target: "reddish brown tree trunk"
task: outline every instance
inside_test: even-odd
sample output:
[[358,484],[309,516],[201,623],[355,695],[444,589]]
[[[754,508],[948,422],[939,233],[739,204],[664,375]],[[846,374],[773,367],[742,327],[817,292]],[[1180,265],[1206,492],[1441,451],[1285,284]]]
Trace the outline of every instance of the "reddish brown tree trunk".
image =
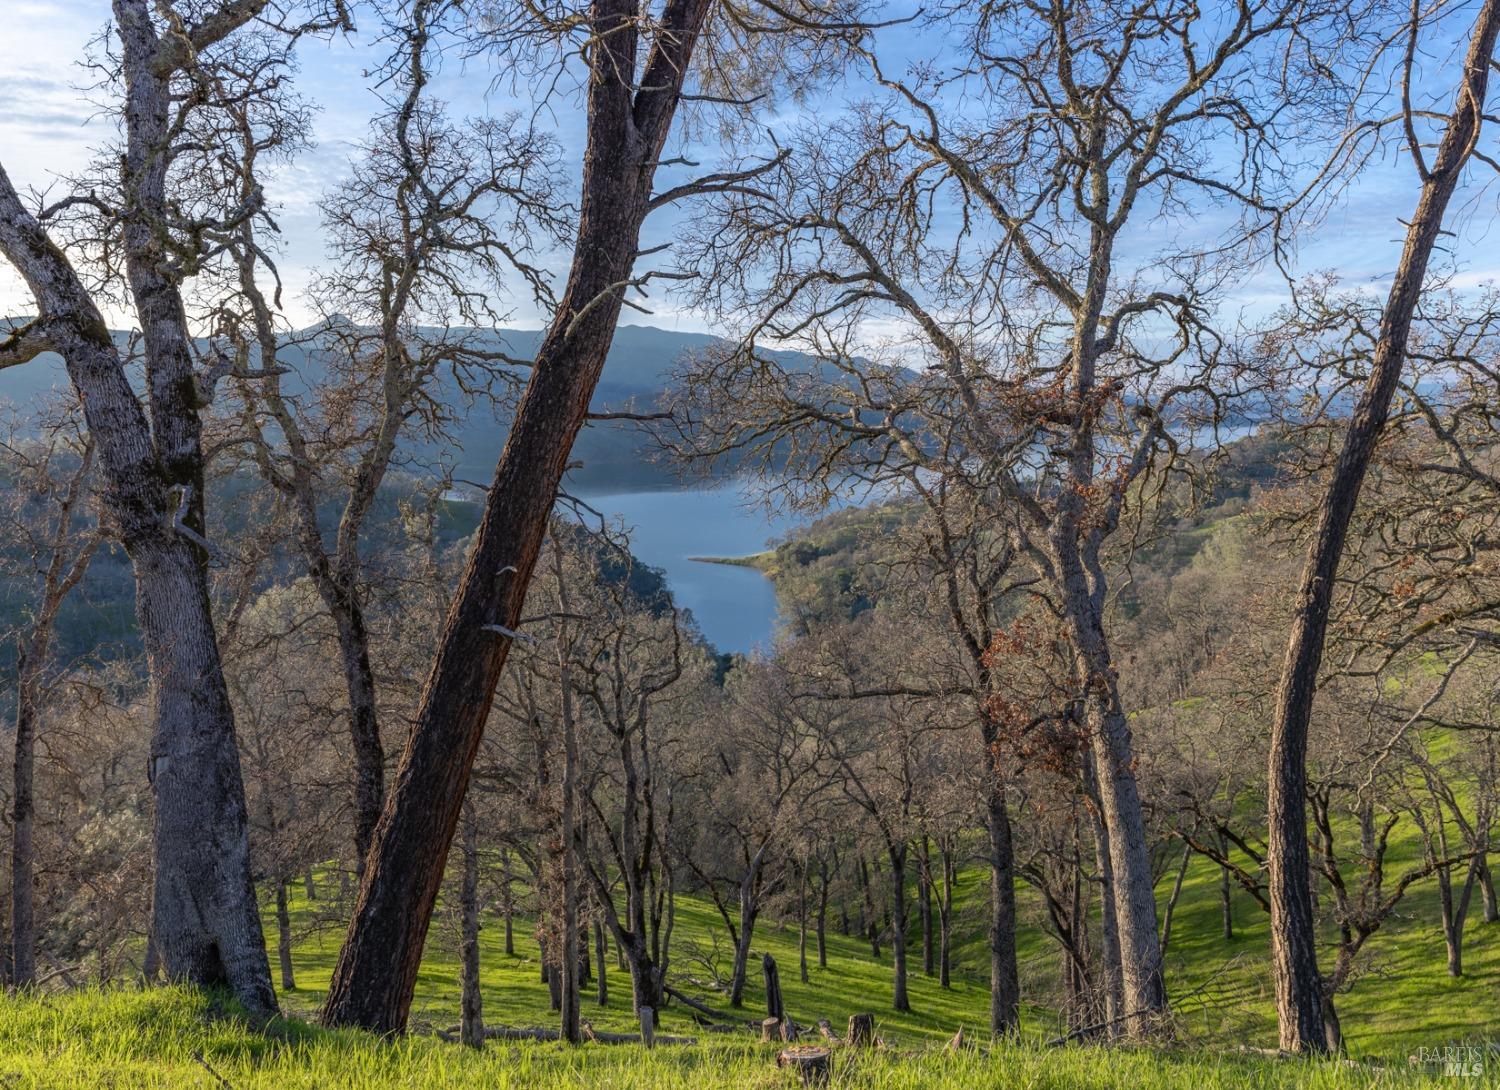
[[379,825],[323,1013],[326,1023],[356,1025],[387,1034],[405,1027],[426,934],[470,772],[561,479],[604,363],[636,257],[641,224],[650,206],[652,178],[678,101],[681,84],[711,0],[675,0],[667,5],[644,71],[637,75],[638,5],[628,0],[597,0],[590,15],[594,33],[579,231],[566,291],[539,350],[496,471],[477,535]]
[[1320,510],[1318,523],[1300,584],[1272,722],[1268,799],[1268,886],[1272,926],[1272,955],[1282,1050],[1327,1052],[1323,984],[1317,967],[1315,921],[1311,896],[1305,801],[1307,738],[1335,578],[1367,468],[1384,425],[1404,361],[1413,317],[1420,298],[1431,254],[1441,234],[1445,211],[1477,138],[1500,21],[1500,0],[1487,0],[1476,20],[1456,102],[1408,229],[1404,250],[1384,310],[1370,374],[1352,416]]

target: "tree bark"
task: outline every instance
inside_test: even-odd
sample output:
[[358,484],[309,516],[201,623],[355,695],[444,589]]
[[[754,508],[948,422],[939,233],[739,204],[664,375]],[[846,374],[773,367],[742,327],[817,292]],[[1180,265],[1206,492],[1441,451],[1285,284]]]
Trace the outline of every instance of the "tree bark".
[[819,896],[816,919],[816,940],[818,965],[820,969],[827,969],[826,924],[830,890],[830,876],[825,864],[820,863],[820,879]]
[[929,839],[924,833],[919,842],[920,852],[918,873],[919,887],[919,922],[922,933],[922,958],[924,975],[933,976],[935,971],[935,945],[934,924],[932,908],[932,877]]
[[[1116,910],[1116,901],[1113,892],[1114,879],[1109,836],[1106,822],[1095,806],[1090,805],[1089,810],[1096,853],[1096,865],[1100,880],[1101,966],[1102,1007],[1107,1035],[1115,1036],[1125,1013]],[[1090,759],[1085,765],[1087,786],[1091,797],[1094,792],[1093,766]]]
[[[943,989],[951,988],[952,913],[955,875],[955,865],[950,849],[945,846],[942,851],[943,879],[943,890],[939,904],[940,922],[939,984]],[[1008,948],[1013,955],[1013,948],[1002,944],[998,960],[992,941],[992,994],[996,984],[1004,980],[1003,966],[1014,959],[1005,957]],[[992,1008],[992,1037],[995,1033],[994,1016],[995,1012]],[[1004,922],[1003,918],[997,922],[1003,935]]]
[[608,1005],[608,988],[606,976],[606,963],[607,949],[605,932],[602,922],[596,920],[593,925],[596,956],[595,959],[598,967],[596,1000],[598,1005],[603,1007]]
[[1486,0],[1476,19],[1457,97],[1435,158],[1424,179],[1418,205],[1408,227],[1404,249],[1383,312],[1369,377],[1356,404],[1328,485],[1301,580],[1278,689],[1271,735],[1268,787],[1268,898],[1271,906],[1272,954],[1281,1049],[1294,1052],[1328,1051],[1321,979],[1317,966],[1315,921],[1310,897],[1306,813],[1306,755],[1309,723],[1316,690],[1334,585],[1349,526],[1404,363],[1413,316],[1420,299],[1432,250],[1440,238],[1445,211],[1477,138],[1500,21],[1500,0]]
[[[569,665],[569,651],[566,622],[559,625],[558,644],[559,686],[563,732],[564,763],[560,820],[562,887],[563,901],[561,917],[562,945],[558,974],[562,977],[560,1023],[562,1038],[570,1044],[580,1044],[579,898],[576,856],[577,838],[576,799],[579,752]],[[564,617],[570,612],[559,550],[557,572],[560,612]]]
[[805,860],[799,869],[798,914],[798,944],[800,981],[805,985],[809,980],[808,957],[808,933],[807,890],[808,878]]
[[[1219,866],[1219,896],[1221,911],[1222,937],[1226,942],[1234,938],[1231,892],[1231,880],[1230,871],[1227,866]],[[1221,855],[1227,858],[1228,846],[1227,840],[1221,833],[1218,838]]]
[[278,935],[278,956],[282,991],[291,991],[296,989],[292,956],[292,941],[288,897],[288,883],[284,880],[278,879],[276,885],[276,911]]
[[1015,930],[1016,924],[1014,857],[1011,828],[1003,785],[997,773],[993,773],[986,809],[990,870],[990,915],[988,937],[990,956],[990,1030],[992,1036],[1011,1035],[1019,1029],[1019,989]]
[[461,1002],[460,1032],[462,1044],[475,1049],[483,1049],[484,1034],[480,972],[480,909],[478,887],[478,823],[472,804],[466,801],[463,808],[462,875],[460,895],[461,931],[460,940]]
[[900,1012],[911,1012],[911,1007],[908,992],[907,935],[909,913],[906,898],[906,844],[893,845],[888,853],[892,864],[891,887],[891,923],[893,962],[893,1009]]
[[34,805],[33,791],[35,748],[35,728],[37,715],[35,683],[27,678],[32,670],[25,648],[19,652],[13,767],[13,785],[11,876],[11,984],[17,990],[29,988],[36,980]]
[[652,181],[710,0],[670,0],[643,72],[637,74],[638,6],[633,0],[596,0],[591,13],[594,35],[587,100],[588,127],[578,234],[566,290],[539,350],[496,471],[462,581],[444,626],[439,648],[376,837],[323,1012],[324,1022],[396,1033],[406,1022],[423,946],[464,791],[566,463],[605,361],[638,250],[641,225],[650,207]]
[[66,258],[20,201],[7,175],[0,169],[0,248],[32,290],[44,345],[62,356],[98,450],[105,482],[104,501],[134,567],[138,620],[153,685],[154,730],[148,773],[155,802],[153,826],[154,885],[152,930],[168,977],[198,984],[223,985],[256,1017],[273,1014],[276,1003],[250,868],[247,815],[233,721],[210,610],[203,539],[203,467],[195,376],[180,293],[156,262],[163,256],[154,232],[166,209],[165,180],[169,92],[161,50],[145,0],[115,0],[126,90],[126,149],[120,163],[135,205],[126,221],[124,245],[130,288],[144,337],[149,425],[100,313]]

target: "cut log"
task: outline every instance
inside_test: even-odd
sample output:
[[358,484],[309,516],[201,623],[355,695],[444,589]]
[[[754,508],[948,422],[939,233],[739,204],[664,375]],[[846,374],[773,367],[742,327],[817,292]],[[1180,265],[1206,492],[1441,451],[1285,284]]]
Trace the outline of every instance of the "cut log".
[[780,1038],[781,1019],[773,1017],[767,1017],[761,1022],[762,1036],[762,1042],[771,1042]]
[[794,1045],[784,1049],[778,1054],[777,1061],[778,1066],[795,1070],[803,1086],[819,1086],[826,1085],[829,1079],[831,1068],[831,1050],[825,1046],[811,1045]]
[[827,1018],[823,1018],[818,1020],[817,1024],[820,1034],[833,1045],[838,1045],[843,1042],[832,1030],[831,1022]]
[[850,1015],[846,1039],[847,1043],[852,1047],[870,1047],[874,1041],[874,1015],[869,1013]]

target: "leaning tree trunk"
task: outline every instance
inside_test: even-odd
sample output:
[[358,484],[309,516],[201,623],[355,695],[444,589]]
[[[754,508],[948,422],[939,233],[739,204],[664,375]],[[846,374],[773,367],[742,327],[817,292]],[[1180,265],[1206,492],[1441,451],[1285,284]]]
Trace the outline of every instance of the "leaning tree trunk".
[[496,471],[459,590],[453,601],[386,808],[381,819],[323,1012],[325,1023],[357,1025],[383,1033],[399,1031],[406,1023],[422,951],[464,792],[566,464],[605,362],[639,246],[640,227],[650,207],[652,182],[699,31],[711,0],[670,0],[644,71],[637,74],[638,4],[629,0],[597,0],[593,8],[592,76],[587,94],[588,140],[584,158],[579,228],[566,290],[536,356]]
[[1446,209],[1477,139],[1500,22],[1500,0],[1486,0],[1475,22],[1460,89],[1436,155],[1424,179],[1418,205],[1408,227],[1404,249],[1384,309],[1369,376],[1352,415],[1320,509],[1318,523],[1302,575],[1276,699],[1269,764],[1267,861],[1272,930],[1272,954],[1281,1049],[1295,1052],[1328,1050],[1322,984],[1316,957],[1316,930],[1310,891],[1305,798],[1308,731],[1336,575],[1367,469],[1385,424],[1404,361],[1413,317],[1420,299],[1432,250],[1439,240]]

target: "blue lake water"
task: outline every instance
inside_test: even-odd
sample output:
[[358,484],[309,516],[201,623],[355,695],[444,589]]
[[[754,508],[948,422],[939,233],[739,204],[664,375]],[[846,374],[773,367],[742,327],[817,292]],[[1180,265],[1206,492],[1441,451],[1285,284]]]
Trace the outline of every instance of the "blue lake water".
[[585,503],[622,522],[630,533],[631,551],[643,561],[665,571],[677,605],[691,611],[705,637],[721,651],[746,652],[771,645],[777,627],[777,605],[773,585],[756,569],[694,561],[693,556],[735,557],[760,552],[768,543],[806,520],[799,517],[769,513],[754,503],[753,487],[738,481],[695,490],[628,492],[580,496]]

